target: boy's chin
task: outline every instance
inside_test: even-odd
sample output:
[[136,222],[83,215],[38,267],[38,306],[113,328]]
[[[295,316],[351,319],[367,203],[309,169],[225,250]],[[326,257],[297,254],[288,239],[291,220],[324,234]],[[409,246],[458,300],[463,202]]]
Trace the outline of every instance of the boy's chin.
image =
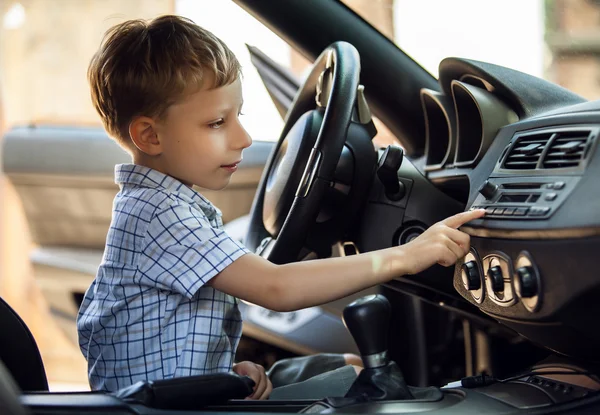
[[228,186],[230,182],[230,178],[229,178],[217,183],[218,182],[206,184],[206,186],[198,185],[201,188],[213,191],[219,191],[224,189]]

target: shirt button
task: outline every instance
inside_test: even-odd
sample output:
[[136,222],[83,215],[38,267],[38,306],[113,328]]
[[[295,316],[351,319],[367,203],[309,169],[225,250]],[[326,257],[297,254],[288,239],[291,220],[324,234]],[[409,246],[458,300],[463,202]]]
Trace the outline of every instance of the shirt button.
[[209,209],[211,210],[206,210],[205,213],[207,217],[209,220],[213,220],[215,219],[217,215],[215,210]]

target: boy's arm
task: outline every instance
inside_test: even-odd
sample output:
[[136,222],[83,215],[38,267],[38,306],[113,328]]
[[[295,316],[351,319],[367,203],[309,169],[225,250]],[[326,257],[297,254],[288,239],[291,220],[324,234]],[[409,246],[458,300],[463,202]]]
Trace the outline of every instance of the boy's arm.
[[219,290],[252,303],[277,311],[291,311],[321,304],[341,298],[361,290],[390,280],[401,275],[418,273],[437,263],[448,267],[468,253],[470,246],[470,236],[456,229],[467,222],[483,216],[484,210],[475,210],[456,215],[434,225],[413,241],[405,245],[353,256],[299,262],[282,265],[276,265],[256,255],[247,254],[235,261],[209,282],[211,286]]

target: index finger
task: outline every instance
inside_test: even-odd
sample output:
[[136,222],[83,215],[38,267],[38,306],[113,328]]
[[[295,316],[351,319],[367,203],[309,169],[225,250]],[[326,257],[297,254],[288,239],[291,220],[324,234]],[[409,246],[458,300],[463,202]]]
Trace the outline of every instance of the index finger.
[[485,214],[485,209],[477,209],[471,211],[463,212],[450,217],[442,221],[442,223],[449,227],[457,229],[458,228],[469,221],[483,217]]

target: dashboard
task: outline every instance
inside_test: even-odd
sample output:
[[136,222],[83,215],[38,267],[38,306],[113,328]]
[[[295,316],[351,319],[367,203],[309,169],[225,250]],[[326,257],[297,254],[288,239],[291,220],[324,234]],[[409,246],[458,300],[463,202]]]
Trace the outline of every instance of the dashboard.
[[457,293],[484,313],[535,342],[563,354],[598,362],[597,350],[600,345],[600,335],[594,318],[600,311],[597,299],[600,294],[597,258],[600,246],[600,154],[597,149],[600,131],[600,102],[589,102],[555,85],[516,71],[485,63],[450,58],[440,64],[440,91],[421,89],[421,102],[425,117],[427,142],[423,159],[415,163],[429,180],[447,192],[459,187],[467,209],[484,208],[487,215],[460,228],[471,236],[471,252],[455,267],[453,285]]

